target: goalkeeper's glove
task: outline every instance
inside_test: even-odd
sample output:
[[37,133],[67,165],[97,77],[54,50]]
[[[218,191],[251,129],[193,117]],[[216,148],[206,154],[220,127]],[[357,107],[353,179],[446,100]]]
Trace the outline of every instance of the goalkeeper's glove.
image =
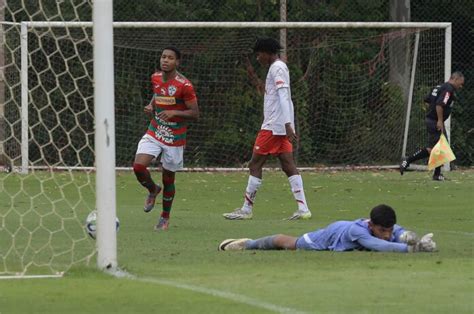
[[432,252],[436,251],[436,243],[432,240],[433,234],[434,233],[429,233],[425,235],[420,239],[420,240],[413,245],[408,245],[408,251],[411,252]]
[[405,243],[409,245],[415,245],[418,241],[419,240],[417,235],[415,232],[411,231],[404,231],[399,237],[399,242]]

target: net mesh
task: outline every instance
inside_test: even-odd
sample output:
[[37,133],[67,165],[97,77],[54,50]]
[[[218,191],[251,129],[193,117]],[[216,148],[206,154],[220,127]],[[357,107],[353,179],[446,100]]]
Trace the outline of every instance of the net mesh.
[[[397,163],[400,159],[413,54],[415,31],[290,29],[288,33],[288,63],[291,75],[293,100],[295,104],[297,127],[300,139],[295,152],[300,166],[335,165],[385,165]],[[201,120],[190,124],[185,160],[187,167],[242,167],[250,158],[252,145],[262,120],[263,93],[266,70],[257,64],[250,50],[258,36],[278,36],[277,32],[254,29],[168,29],[115,29],[115,59],[117,166],[130,167],[133,160],[137,142],[143,134],[148,122],[142,110],[152,97],[150,76],[157,69],[162,48],[173,43],[184,52],[180,71],[193,82],[197,93],[201,112]],[[33,166],[93,166],[93,114],[92,51],[90,29],[33,29],[29,37],[29,77],[30,161]],[[422,144],[424,137],[422,98],[432,85],[444,81],[444,34],[442,30],[422,30],[414,88],[413,109],[410,124],[409,148]],[[13,133],[9,140],[10,156],[19,156],[19,136]],[[6,109],[13,114],[12,124],[19,120],[18,101]],[[9,90],[13,99],[19,98],[18,73],[15,73],[16,88]]]
[[[0,198],[7,200],[0,212],[0,274],[33,272],[37,269],[46,269],[50,272],[64,271],[75,264],[89,261],[95,252],[95,243],[88,239],[83,227],[83,220],[94,207],[94,177],[90,170],[78,173],[72,169],[94,167],[93,61],[92,28],[30,28],[28,34],[28,144],[30,173],[23,177],[12,172],[1,174]],[[392,165],[398,163],[401,156],[411,70],[413,62],[416,30],[346,29],[287,29],[287,54],[299,141],[294,149],[298,166],[314,166]],[[167,45],[176,45],[183,53],[179,71],[192,81],[197,94],[201,115],[199,121],[190,123],[184,161],[186,167],[244,167],[251,156],[253,142],[262,122],[264,83],[267,70],[258,65],[251,49],[257,37],[266,36],[279,37],[278,30],[260,29],[181,29],[119,28],[114,30],[115,107],[116,119],[116,166],[131,167],[137,144],[149,123],[142,109],[152,97],[150,76],[158,68],[161,51]],[[20,28],[16,25],[3,25],[4,61],[4,139],[2,143],[6,160],[5,169],[20,167],[22,161],[20,55]],[[423,98],[430,88],[444,79],[444,30],[424,29],[420,32],[407,153],[424,144],[426,137]]]

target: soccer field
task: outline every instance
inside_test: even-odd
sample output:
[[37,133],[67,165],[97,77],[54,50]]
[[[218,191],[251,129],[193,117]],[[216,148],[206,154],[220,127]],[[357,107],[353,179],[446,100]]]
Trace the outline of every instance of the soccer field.
[[[117,178],[118,216],[121,222],[118,238],[118,259],[120,267],[135,278],[118,279],[95,270],[95,264],[73,268],[62,278],[0,280],[0,313],[275,313],[474,313],[474,261],[473,257],[474,223],[474,170],[457,170],[447,174],[451,181],[433,182],[427,172],[410,172],[401,177],[396,171],[364,172],[302,172],[307,199],[314,218],[306,221],[284,221],[296,208],[286,177],[280,172],[265,172],[263,184],[257,195],[253,219],[249,221],[225,221],[221,214],[240,206],[248,177],[247,173],[177,173],[176,194],[169,231],[158,233],[152,230],[161,209],[159,204],[151,213],[145,214],[142,207],[146,191],[138,185],[132,172],[120,172]],[[395,207],[399,224],[420,234],[433,232],[440,252],[411,254],[360,252],[252,251],[236,252],[217,252],[217,246],[223,239],[246,237],[254,238],[279,233],[297,236],[337,220],[351,220],[367,216],[370,209],[381,202]]]

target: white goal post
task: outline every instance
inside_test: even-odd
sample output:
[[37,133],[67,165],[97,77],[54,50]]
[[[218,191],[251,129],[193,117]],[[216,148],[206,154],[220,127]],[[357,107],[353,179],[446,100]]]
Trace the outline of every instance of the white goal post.
[[[59,219],[81,225],[84,214],[95,206],[99,209],[97,263],[99,268],[115,268],[117,264],[117,245],[115,231],[115,170],[131,169],[129,161],[144,119],[141,109],[148,94],[138,92],[147,89],[152,62],[158,63],[160,49],[179,33],[179,47],[185,49],[183,71],[197,87],[199,103],[203,111],[201,120],[190,125],[189,137],[185,160],[191,171],[217,169],[242,170],[248,157],[241,152],[247,151],[260,122],[249,117],[260,116],[261,101],[255,81],[262,80],[263,71],[252,68],[249,52],[256,36],[270,30],[273,37],[280,30],[286,30],[288,62],[292,72],[292,97],[296,98],[295,107],[297,130],[307,142],[299,143],[298,164],[307,170],[344,165],[379,168],[392,168],[410,150],[410,132],[415,104],[427,87],[448,79],[451,73],[451,23],[373,22],[115,22],[107,15],[100,26],[91,22],[21,22],[5,42],[11,44],[10,71],[14,73],[8,86],[10,110],[8,141],[10,163],[14,171],[0,179],[1,186],[8,180],[16,182],[23,190],[32,174],[40,184],[42,193],[49,188],[44,182],[52,182],[61,188],[57,196],[43,198],[40,194],[24,193],[34,199],[22,210],[11,205],[3,214],[0,206],[0,220],[18,218],[18,230],[27,230],[22,250],[15,250],[15,240],[0,258],[6,266],[0,269],[0,274],[28,273],[27,267],[52,263],[46,269],[52,273],[66,271],[76,262],[89,261],[96,252],[91,253],[84,230],[69,234],[64,226],[57,230],[49,226]],[[409,41],[408,47],[397,52],[407,65],[405,90],[389,83],[392,42],[400,39]],[[22,215],[38,214],[41,220],[50,217],[50,213],[41,213],[36,201],[51,202],[55,220],[26,228],[26,220]],[[81,258],[68,258],[72,253],[55,252],[56,241],[60,247],[83,245]],[[233,147],[220,147],[219,155],[212,155],[214,148],[231,136],[237,144]],[[151,60],[147,66],[140,67],[131,63],[119,69],[114,66],[133,60]],[[52,251],[56,257],[35,262],[34,254]],[[120,132],[129,134],[134,127],[136,132],[122,140],[116,132],[123,120],[127,120]],[[22,270],[13,270],[8,264],[13,257],[24,265]],[[110,56],[114,28],[114,48],[124,48],[124,54]],[[19,196],[15,191],[1,192],[13,204]],[[70,241],[63,243],[47,233],[70,235]],[[19,233],[15,230],[3,230],[0,225],[0,235],[13,238]],[[352,64],[345,62],[365,48],[365,55]],[[33,245],[29,242],[40,230],[45,240]],[[417,83],[419,68],[429,73],[422,83]],[[84,204],[83,199],[95,193],[95,205]],[[416,109],[418,129],[421,124],[422,110],[419,105]],[[72,170],[84,170],[84,177],[73,175]],[[127,150],[119,159],[119,146],[126,146]],[[32,246],[33,263],[25,253]],[[381,29],[380,34],[358,32]],[[226,98],[229,88],[234,88],[232,97]],[[214,121],[205,120],[217,110]],[[433,29],[437,35],[422,35]],[[90,103],[97,102],[92,115]],[[448,120],[445,125],[449,137],[450,125]],[[223,88],[219,85],[223,79],[228,79]],[[136,30],[144,30],[140,36],[134,35]],[[118,41],[117,31],[125,31]],[[314,107],[322,99],[325,106]],[[98,186],[91,194],[88,186]],[[93,118],[97,124],[95,129],[90,125]],[[73,189],[73,200],[66,194]],[[60,177],[62,171],[67,172],[66,179]],[[67,207],[72,214],[60,211]],[[384,145],[383,153],[375,150]],[[132,110],[122,104],[133,104]],[[68,259],[64,261],[59,258],[66,255]],[[215,102],[220,96],[225,101]],[[70,143],[79,138],[79,144]],[[223,124],[231,118],[229,126]],[[417,130],[420,139],[425,137]]]

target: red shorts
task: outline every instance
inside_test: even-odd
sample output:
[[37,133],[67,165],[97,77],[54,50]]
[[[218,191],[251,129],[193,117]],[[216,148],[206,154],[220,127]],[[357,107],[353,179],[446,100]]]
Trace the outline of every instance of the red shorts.
[[289,153],[293,152],[293,147],[291,143],[286,135],[273,135],[271,130],[260,130],[258,134],[253,148],[253,153],[261,155],[278,155],[282,153]]

